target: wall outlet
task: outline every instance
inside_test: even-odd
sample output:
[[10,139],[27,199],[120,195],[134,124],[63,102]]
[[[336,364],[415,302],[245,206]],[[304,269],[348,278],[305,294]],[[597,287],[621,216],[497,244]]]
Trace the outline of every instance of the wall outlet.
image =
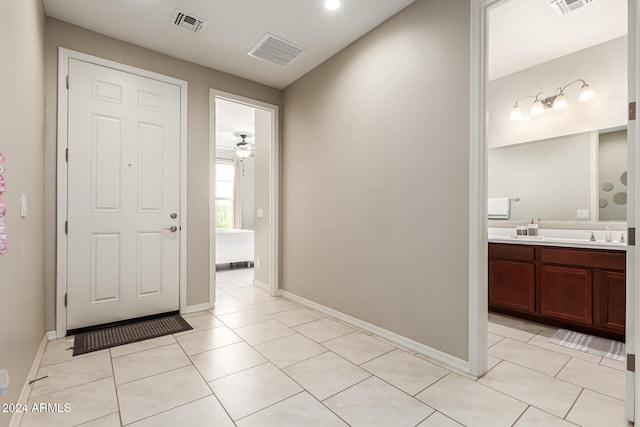
[[589,217],[589,210],[587,209],[578,209],[577,212],[577,218],[580,219],[588,219]]
[[257,210],[257,216],[258,218],[262,218],[264,215],[264,210],[260,208],[258,209]]
[[259,269],[260,265],[260,258],[257,258],[255,263],[256,267],[258,267]]

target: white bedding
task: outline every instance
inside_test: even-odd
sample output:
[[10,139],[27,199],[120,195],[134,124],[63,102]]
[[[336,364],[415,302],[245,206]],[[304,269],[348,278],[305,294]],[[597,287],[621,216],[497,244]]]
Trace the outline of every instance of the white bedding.
[[222,231],[216,231],[216,264],[222,264],[242,262],[254,262],[254,230],[224,230]]

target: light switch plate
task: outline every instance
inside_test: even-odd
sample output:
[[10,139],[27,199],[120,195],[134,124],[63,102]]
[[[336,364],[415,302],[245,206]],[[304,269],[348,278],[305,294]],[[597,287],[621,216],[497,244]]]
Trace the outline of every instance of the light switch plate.
[[257,209],[257,216],[258,218],[262,218],[264,215],[264,210],[262,209]]
[[27,195],[22,193],[21,196],[21,203],[20,212],[21,218],[25,218],[27,214]]

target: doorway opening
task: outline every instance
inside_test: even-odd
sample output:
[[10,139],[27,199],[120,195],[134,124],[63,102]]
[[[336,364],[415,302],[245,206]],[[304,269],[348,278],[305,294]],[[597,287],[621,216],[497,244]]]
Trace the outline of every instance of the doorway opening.
[[279,294],[278,280],[278,106],[211,89],[210,97],[211,122],[210,161],[210,260],[210,276],[211,300],[215,303],[216,277],[221,277],[220,286],[234,286],[232,284],[257,286],[275,296]]
[[[532,2],[493,0],[479,0],[473,3],[473,36],[472,59],[475,84],[472,88],[472,159],[471,172],[478,184],[472,184],[472,205],[477,202],[483,218],[475,223],[478,234],[472,238],[472,252],[476,252],[477,265],[471,266],[478,277],[470,290],[470,321],[471,337],[475,332],[481,335],[487,335],[487,307],[488,283],[486,279],[488,259],[487,243],[496,222],[487,222],[487,197],[499,197],[492,193],[491,167],[493,161],[489,153],[491,149],[501,150],[499,160],[503,160],[507,149],[500,147],[519,142],[527,151],[537,145],[550,145],[554,138],[583,133],[587,133],[583,147],[586,151],[584,157],[592,163],[584,168],[587,177],[584,184],[587,201],[581,208],[572,210],[573,218],[545,217],[547,228],[566,228],[567,223],[579,223],[571,231],[581,232],[580,226],[605,232],[605,225],[609,226],[616,240],[623,234],[634,234],[637,215],[635,207],[635,195],[637,184],[636,172],[637,164],[635,149],[637,133],[634,121],[627,116],[627,102],[636,100],[637,60],[633,52],[638,37],[636,26],[638,1],[616,1],[617,6],[623,7],[625,16],[618,16],[622,21],[614,25],[617,29],[628,27],[628,34],[616,34],[589,45],[585,45],[555,56],[508,71],[492,69],[491,41],[501,40],[507,44],[516,46],[520,52],[535,51],[530,45],[507,35],[497,38],[492,27],[495,22],[491,15],[499,15],[519,3],[524,7],[536,7]],[[607,139],[616,132],[620,134],[623,128],[627,129],[628,167],[629,184],[624,173],[624,184],[628,197],[626,211],[626,222],[604,224],[600,221],[605,219],[596,189],[603,186],[593,173],[599,174],[597,159],[599,146],[596,142]],[[595,104],[578,103],[579,85],[566,93],[570,103],[569,109],[562,112],[549,109],[543,116],[529,116],[532,105],[540,91],[550,92],[545,95],[554,95],[555,88],[573,82],[564,75],[571,72],[582,74],[574,79],[587,79],[592,86],[599,78],[602,96],[597,100],[601,103],[612,101],[607,96],[614,92],[607,85],[615,84],[618,98],[607,112],[617,112],[616,123],[603,124],[594,129],[580,128],[580,118],[593,111]],[[555,73],[545,73],[545,68],[556,66],[563,61],[572,61],[566,57],[585,55],[600,48],[610,53],[614,51],[623,53],[625,57],[621,66],[622,72],[618,78],[600,79],[599,72],[608,72],[593,66],[597,61],[571,66],[560,66]],[[626,306],[622,310],[622,318],[626,317],[626,330],[627,352],[633,354],[638,331],[634,331],[636,306],[635,275],[637,263],[634,246],[627,246],[626,251]],[[555,12],[547,2],[544,6],[549,7],[550,18],[544,21],[536,20],[534,11],[520,12],[518,16],[531,20],[526,26],[511,19],[507,22],[519,35],[523,33],[541,39],[553,32],[554,27],[569,27],[569,21],[578,20],[594,3],[580,10],[565,15],[564,25],[552,26],[550,20]],[[487,371],[486,343],[482,343],[482,339],[470,338],[470,364],[475,374],[482,375]],[[626,403],[626,417],[634,419],[634,408],[639,396],[633,394],[637,387],[632,367],[627,373],[626,394],[623,380],[621,387]],[[527,132],[527,122],[509,121],[509,113],[521,96],[534,95],[530,100],[522,102],[518,105],[530,125],[536,119],[536,125]],[[512,205],[511,214],[517,213],[524,199],[521,193],[509,193],[501,196],[517,206]],[[567,39],[585,41],[583,37],[554,37],[553,47],[560,45],[559,40]],[[514,230],[518,221],[529,222],[530,218],[509,218]],[[502,82],[511,90],[499,94],[496,87]],[[616,62],[613,57],[597,64],[601,68]],[[526,79],[517,82],[514,76],[530,72]],[[571,131],[559,131],[560,127],[570,125],[577,126]],[[594,18],[600,27],[604,26],[600,15]],[[529,181],[529,187],[535,187],[541,180]],[[609,10],[605,15],[609,21],[614,13]],[[507,55],[514,62],[518,61],[517,55]],[[520,172],[525,168],[522,162],[518,162]],[[557,133],[538,134],[552,129]],[[553,149],[559,149],[561,144],[552,144]],[[532,299],[533,304],[541,304],[540,300]],[[599,114],[598,119],[606,119],[605,114]],[[571,34],[582,34],[582,31],[570,31]],[[539,173],[540,178],[547,177],[547,173]],[[489,345],[495,337],[489,334]],[[498,126],[503,128],[502,133],[496,130]],[[498,106],[504,106],[504,111],[499,110]],[[589,126],[593,125],[594,120],[589,120]],[[561,120],[553,120],[562,114]],[[510,99],[504,103],[502,97]],[[602,314],[598,311],[593,318]],[[603,309],[599,304],[596,310]],[[593,31],[587,31],[591,37]],[[609,44],[617,46],[607,48]]]

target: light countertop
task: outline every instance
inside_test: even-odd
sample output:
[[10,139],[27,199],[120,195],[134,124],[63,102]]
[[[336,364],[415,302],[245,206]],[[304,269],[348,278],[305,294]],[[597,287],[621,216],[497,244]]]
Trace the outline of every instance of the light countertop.
[[627,241],[626,232],[620,231],[611,231],[612,242],[605,242],[605,232],[601,230],[597,231],[593,231],[596,239],[596,242],[589,241],[591,230],[573,230],[551,229],[539,229],[538,236],[516,236],[515,228],[494,228],[490,227],[488,230],[488,241],[492,243],[524,244],[533,245],[585,248],[626,251],[627,247],[627,243],[619,243],[622,233]]

